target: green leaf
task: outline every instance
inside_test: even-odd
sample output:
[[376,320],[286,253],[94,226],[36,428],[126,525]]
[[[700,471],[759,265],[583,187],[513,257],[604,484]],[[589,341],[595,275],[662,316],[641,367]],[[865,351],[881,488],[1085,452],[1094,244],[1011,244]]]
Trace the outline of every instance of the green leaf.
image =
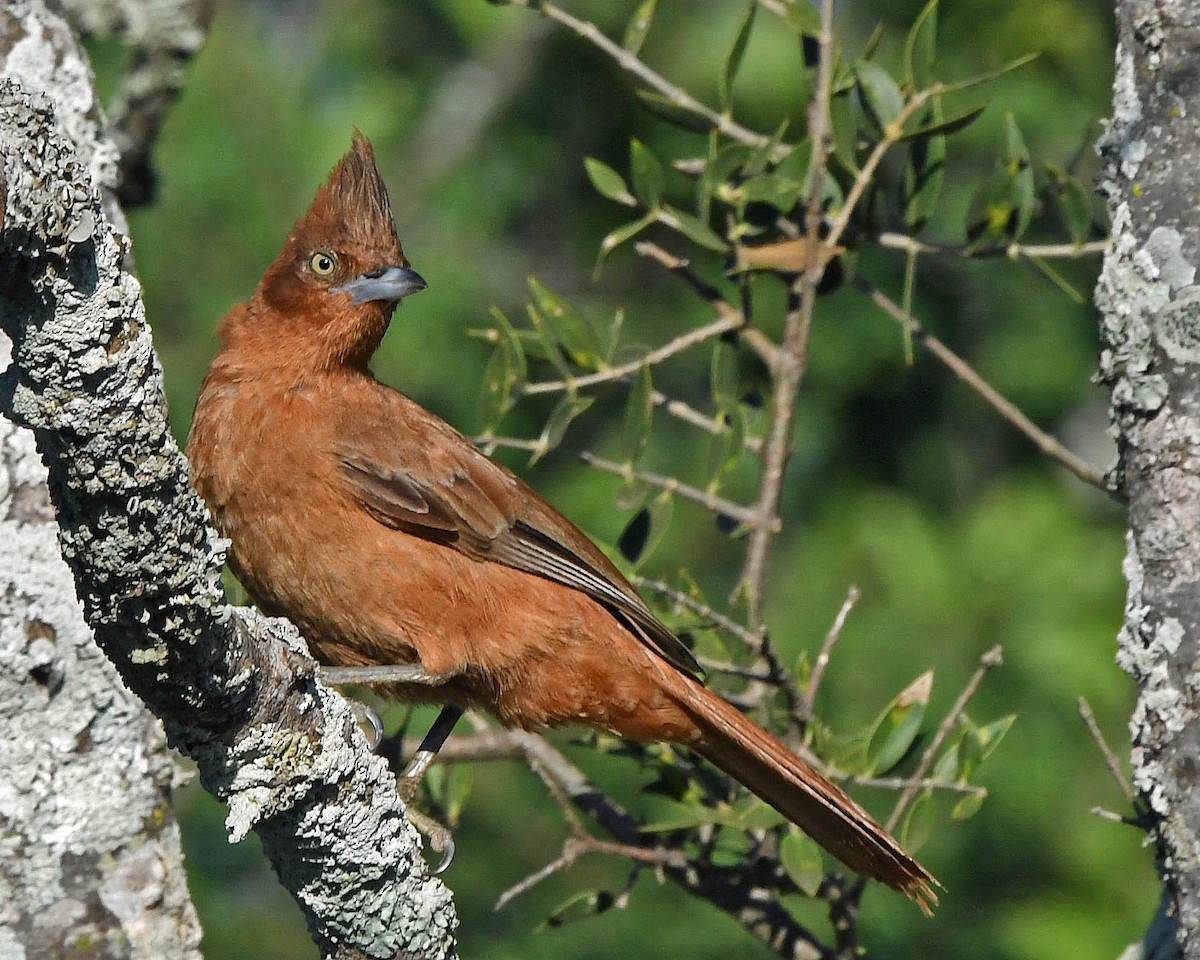
[[718,416],[724,421],[725,429],[713,437],[710,444],[708,466],[711,479],[710,486],[714,490],[720,486],[721,477],[731,471],[745,455],[746,420],[743,408],[735,402],[718,406]]
[[896,82],[885,69],[872,62],[861,62],[855,65],[856,78],[864,104],[880,131],[884,133],[904,108],[904,99]]
[[941,119],[940,98],[935,98],[934,102],[938,105],[938,118],[904,133],[900,139],[901,142],[911,141],[938,135],[948,135],[958,132],[975,121],[985,111],[985,106],[977,107],[963,112],[947,119]]
[[527,372],[523,341],[506,317],[498,308],[492,307],[491,314],[496,326],[485,332],[489,341],[494,342],[496,346],[485,370],[479,401],[481,422],[488,428],[495,426],[511,408],[514,403],[513,394],[514,388],[526,380]]
[[899,837],[902,847],[911,854],[916,853],[931,837],[936,826],[937,817],[936,806],[931,790],[927,789],[919,794],[909,809],[902,823]]
[[982,727],[977,729],[977,738],[980,744],[980,760],[986,760],[1000,743],[1017,718],[1017,714],[1010,714]]
[[569,302],[546,287],[534,277],[528,277],[528,285],[533,295],[539,311],[552,335],[576,364],[591,369],[598,367],[603,360],[603,352],[597,334],[590,324]]
[[642,556],[643,560],[651,556],[661,543],[672,521],[674,506],[674,497],[669,490],[663,490],[650,503],[649,507],[650,515],[650,532],[645,545]]
[[656,212],[651,212],[638,219],[617,228],[604,237],[600,245],[600,252],[598,256],[595,271],[598,274],[603,262],[614,249],[635,236],[656,220]]
[[714,344],[710,368],[710,385],[715,406],[719,411],[736,405],[739,391],[739,380],[738,371],[739,363],[736,346],[719,339]]
[[1047,171],[1056,188],[1055,197],[1068,232],[1076,245],[1084,243],[1091,233],[1093,214],[1091,195],[1076,178],[1052,164],[1046,164]]
[[601,890],[580,892],[559,904],[544,921],[535,928],[534,932],[539,933],[549,929],[555,929],[602,914],[618,904],[617,897],[609,891]]
[[735,823],[741,829],[748,831],[768,830],[788,822],[785,817],[764,801],[755,796],[750,796],[744,803],[740,803],[735,810]]
[[908,751],[916,737],[925,714],[933,679],[933,671],[929,670],[920,676],[896,696],[876,721],[869,735],[867,751],[870,773],[877,776],[886,773],[896,766]]
[[944,85],[945,93],[956,92],[967,89],[995,80],[1028,64],[1037,58],[1040,54],[1032,53],[1015,59],[996,70]]
[[[942,182],[946,177],[946,137],[938,136],[915,138],[909,147],[904,180],[905,200],[904,221],[913,234],[919,232],[937,208],[937,201],[942,195]],[[939,97],[930,107],[930,115],[935,124],[942,114],[942,105]]]
[[865,44],[860,59],[865,61],[870,59],[875,53],[882,38],[884,31],[884,25],[880,21],[873,30]]
[[639,507],[649,491],[649,485],[645,481],[634,478],[628,478],[617,489],[614,495],[614,503],[619,510],[626,511],[631,511]]
[[769,174],[766,174],[745,182],[741,187],[741,194],[744,201],[770,204],[782,213],[791,212],[802,195],[802,183]]
[[561,442],[566,431],[573,419],[590,407],[594,401],[594,397],[572,394],[566,394],[561,398],[548,419],[539,438],[538,447],[531,456],[529,463],[534,464],[547,453],[555,449]]
[[444,812],[448,825],[453,826],[458,822],[466,802],[470,795],[473,781],[473,764],[456,764],[454,765],[435,765],[429,772],[440,767],[441,773],[439,777],[429,783],[428,787],[430,795],[434,801]]
[[785,3],[784,20],[800,35],[816,36],[820,31],[820,14],[816,7],[805,0],[798,0],[798,2]]
[[935,60],[938,4],[938,0],[930,0],[916,20],[907,37],[904,52],[904,80],[914,90],[921,90],[931,85],[933,81],[932,72]]
[[757,0],[750,1],[740,23],[732,46],[724,62],[719,79],[719,95],[722,108],[727,110],[731,105],[732,85],[739,69],[746,49],[758,6]]
[[615,170],[601,161],[591,157],[585,157],[584,162],[586,172],[593,186],[599,193],[607,198],[627,206],[636,206],[636,201],[630,192],[624,178]]
[[696,217],[665,205],[662,210],[678,231],[698,245],[719,252],[727,252],[729,247],[708,225]]
[[727,194],[732,191],[729,183],[741,170],[752,154],[751,148],[738,144],[730,144],[719,150],[711,153],[702,174],[697,183],[697,209],[701,218],[706,220],[709,215],[712,197],[716,196],[728,203]]
[[661,163],[651,150],[638,140],[634,138],[631,142],[631,176],[635,195],[644,207],[652,209],[656,207],[660,201],[665,182],[665,174]]
[[982,744],[979,738],[978,729],[970,720],[964,717],[964,732],[959,744],[958,780],[962,782],[968,782],[982,760]]
[[958,779],[959,757],[959,744],[961,740],[961,731],[960,729],[957,739],[946,748],[935,764],[931,772],[931,779],[941,782],[954,782]]
[[625,50],[636,56],[639,52],[651,27],[656,8],[657,0],[643,0],[626,26],[622,44]]
[[1013,240],[1019,239],[1028,227],[1032,215],[1035,198],[1035,182],[1029,152],[1018,127],[1013,112],[1008,110],[1006,117],[1005,145],[1006,149],[1006,169],[1013,179],[1013,192],[1016,217],[1011,234]]
[[809,897],[815,897],[825,874],[820,849],[817,843],[805,834],[793,827],[782,839],[779,850],[781,863],[788,875],[796,884],[802,893]]
[[834,155],[850,173],[857,173],[859,169],[857,157],[858,135],[858,115],[854,97],[852,91],[837,93],[831,97],[829,106],[833,140]]
[[636,463],[644,450],[650,434],[653,410],[652,396],[653,392],[650,365],[644,364],[635,379],[626,404],[622,434],[622,457],[628,464]]
[[707,114],[688,107],[654,91],[639,89],[636,93],[637,98],[650,113],[671,124],[684,130],[695,133],[706,133],[714,129],[716,124]]
[[975,815],[981,808],[986,795],[986,791],[980,790],[963,794],[961,798],[956,802],[950,813],[951,818],[955,820],[965,820]]
[[765,143],[754,149],[746,165],[745,170],[747,177],[755,177],[763,174],[774,161],[777,154],[782,154],[781,147],[790,122],[789,118],[784,118],[777,126],[775,130]]
[[507,352],[501,344],[494,350],[485,368],[479,399],[479,418],[487,431],[497,426],[505,414],[511,407],[511,385],[513,380]]
[[667,832],[712,824],[727,824],[731,817],[730,811],[696,804],[669,803],[663,805],[668,809],[664,814],[651,822],[644,824],[640,827],[641,832],[649,833],[658,832]]

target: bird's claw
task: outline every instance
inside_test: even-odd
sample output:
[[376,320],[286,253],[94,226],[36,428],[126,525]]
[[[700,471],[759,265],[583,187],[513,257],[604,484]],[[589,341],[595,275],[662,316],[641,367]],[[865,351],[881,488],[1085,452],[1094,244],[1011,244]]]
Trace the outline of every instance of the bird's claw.
[[377,712],[369,706],[357,701],[351,701],[351,709],[358,724],[367,740],[369,748],[372,752],[377,751],[384,737],[384,726]]
[[426,838],[432,850],[441,855],[439,863],[432,870],[434,875],[441,875],[450,865],[457,850],[450,830],[429,816],[409,807],[407,811],[407,815],[414,828]]

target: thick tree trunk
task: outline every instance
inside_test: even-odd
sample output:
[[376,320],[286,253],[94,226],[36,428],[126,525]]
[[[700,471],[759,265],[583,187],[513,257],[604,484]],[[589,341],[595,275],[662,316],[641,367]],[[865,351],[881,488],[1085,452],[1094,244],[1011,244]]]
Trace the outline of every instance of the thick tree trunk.
[[[0,599],[0,683],[0,709],[0,929],[0,956],[193,956],[197,932],[181,880],[177,839],[162,807],[171,776],[156,726],[131,703],[99,656],[102,650],[125,684],[162,719],[171,743],[195,759],[205,786],[229,806],[228,828],[235,841],[254,829],[284,884],[300,903],[318,946],[330,958],[453,957],[456,919],[448,890],[427,872],[385,762],[369,753],[345,702],[315,681],[315,666],[291,626],[226,606],[219,584],[224,545],[208,528],[204,508],[186,484],[187,466],[169,433],[160,376],[115,200],[117,153],[105,131],[86,57],[49,0],[16,0],[0,6],[0,200],[0,328],[12,339],[12,362],[0,379],[1,442],[12,476],[0,499],[17,526],[2,548],[38,556],[30,578],[52,568],[46,534],[18,527],[29,512],[58,519],[60,546],[97,647],[54,605],[25,596],[27,577]],[[30,438],[12,423],[28,427],[48,470],[47,500],[31,463]],[[19,575],[28,563],[0,554],[0,562]]]
[[96,647],[80,612],[71,575],[58,552],[54,514],[46,492],[46,471],[37,454],[32,434],[0,419],[0,836],[0,958],[90,956],[198,960],[199,928],[187,894],[178,829],[169,804],[176,768],[157,720],[122,685],[115,670]]
[[1112,122],[1100,145],[1105,164],[1101,186],[1108,200],[1113,226],[1113,246],[1106,258],[1097,293],[1103,345],[1099,376],[1109,387],[1121,458],[1111,478],[1129,500],[1128,551],[1125,566],[1129,589],[1117,660],[1138,683],[1139,695],[1132,721],[1134,781],[1152,816],[1162,874],[1172,901],[1184,956],[1200,957],[1200,828],[1200,617],[1200,286],[1195,285],[1200,238],[1200,6],[1181,0],[1122,0],[1116,4],[1119,30]]

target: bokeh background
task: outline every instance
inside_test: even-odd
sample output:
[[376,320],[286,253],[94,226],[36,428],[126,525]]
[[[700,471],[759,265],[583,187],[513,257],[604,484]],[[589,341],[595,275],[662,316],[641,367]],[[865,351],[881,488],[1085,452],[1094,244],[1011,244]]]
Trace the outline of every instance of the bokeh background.
[[[867,897],[863,938],[873,955],[963,959],[1113,957],[1143,930],[1157,901],[1157,881],[1138,832],[1091,815],[1096,804],[1126,812],[1075,707],[1085,695],[1122,758],[1133,687],[1112,663],[1123,598],[1121,511],[1051,464],[925,354],[908,366],[895,325],[846,288],[820,299],[786,494],[787,523],[769,580],[768,617],[776,643],[791,659],[816,649],[851,582],[863,590],[824,684],[820,708],[838,730],[857,731],[921,671],[937,668],[928,727],[947,709],[986,648],[1003,643],[1006,665],[988,678],[971,714],[984,721],[1012,712],[1019,718],[979,778],[991,792],[979,815],[962,823],[943,818],[921,856],[948,888],[933,922],[881,890]],[[637,108],[629,79],[587,45],[527,11],[474,0],[243,1],[224,3],[158,146],[159,199],[129,218],[177,435],[183,439],[220,314],[250,291],[357,126],[373,139],[409,256],[431,286],[401,309],[376,362],[376,373],[469,433],[479,428],[477,401],[487,350],[465,330],[485,325],[492,304],[518,318],[533,274],[603,324],[622,306],[632,340],[652,344],[710,319],[708,311],[662,271],[623,248],[593,280],[597,243],[623,216],[589,187],[581,160],[594,155],[623,171],[631,134],[673,155],[694,147]],[[466,957],[769,956],[767,949],[715,910],[642,876],[626,908],[556,929],[536,930],[555,906],[581,890],[622,887],[626,864],[589,858],[494,913],[498,893],[558,854],[565,830],[535,777],[511,764],[480,765],[456,835],[460,852],[446,879],[457,895]],[[1087,183],[1096,162],[1089,148],[1108,109],[1114,37],[1110,7],[1099,0],[944,0],[939,19],[939,75],[956,79],[1036,51],[1037,61],[987,88],[988,111],[952,143],[945,209],[925,236],[958,243],[972,183],[992,167],[1006,109],[1012,109],[1036,158],[1078,168]],[[1061,267],[1082,298],[1076,300],[1023,264],[921,259],[915,313],[1025,412],[1104,468],[1113,456],[1104,435],[1105,399],[1089,380],[1095,364],[1094,259]],[[253,839],[229,847],[219,807],[194,785],[178,797],[208,960],[316,957],[297,908],[278,889]],[[664,0],[642,56],[665,75],[715,103],[717,72],[744,5],[733,0]],[[612,503],[616,481],[583,468],[569,451],[611,444],[621,425],[618,389],[568,432],[563,450],[528,472],[532,483],[593,535],[612,542],[630,517]],[[793,37],[761,16],[735,89],[739,119],[768,133],[784,115],[803,122],[801,59]],[[716,599],[732,584],[741,552],[704,515],[677,508],[673,527],[645,571],[665,576],[683,562]],[[853,52],[883,22],[882,58],[895,58],[922,4],[916,0],[839,2],[838,39]],[[568,8],[619,37],[633,0],[566,0]],[[859,268],[897,297],[904,263],[898,253],[864,251]],[[647,464],[686,471],[697,453],[667,429]],[[604,784],[641,776],[632,766],[567,747]],[[94,49],[100,80],[110,88],[125,53],[100,43]],[[708,377],[703,357],[673,373],[681,390]],[[537,410],[516,411],[512,431],[535,435]],[[695,261],[709,280],[723,282],[720,261]],[[889,798],[864,792],[866,804],[886,813]],[[797,902],[795,909],[823,930],[819,912]]]

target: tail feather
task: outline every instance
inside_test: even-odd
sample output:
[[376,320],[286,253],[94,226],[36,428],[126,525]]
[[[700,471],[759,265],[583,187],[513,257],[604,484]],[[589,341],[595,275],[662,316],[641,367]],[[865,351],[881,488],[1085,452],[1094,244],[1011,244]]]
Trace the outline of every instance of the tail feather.
[[702,741],[692,746],[695,751],[767,802],[854,871],[880,881],[908,896],[928,915],[938,900],[933,888],[938,882],[921,864],[907,854],[852,798],[725,701],[696,683],[687,682],[688,692],[682,704],[701,730]]

